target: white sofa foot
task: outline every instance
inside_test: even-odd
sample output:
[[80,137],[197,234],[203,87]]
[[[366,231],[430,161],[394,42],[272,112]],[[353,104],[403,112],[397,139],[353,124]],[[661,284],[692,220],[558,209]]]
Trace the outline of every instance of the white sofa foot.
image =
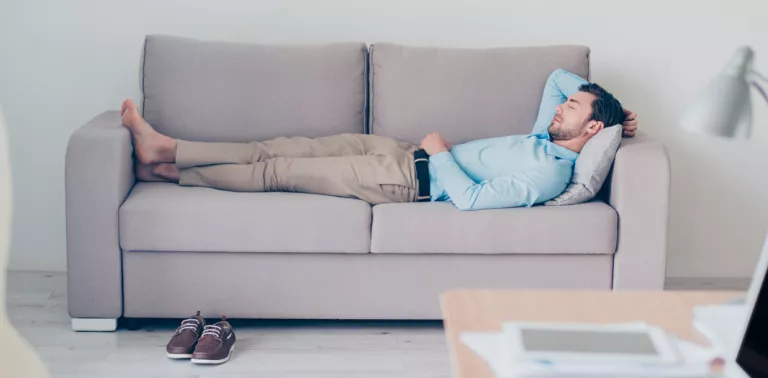
[[72,329],[75,331],[86,331],[107,332],[111,332],[116,330],[117,326],[117,319],[105,318],[71,318]]

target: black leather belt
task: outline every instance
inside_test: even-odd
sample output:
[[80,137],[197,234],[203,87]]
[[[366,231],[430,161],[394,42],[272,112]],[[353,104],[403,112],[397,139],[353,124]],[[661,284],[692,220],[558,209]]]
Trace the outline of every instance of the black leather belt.
[[416,202],[427,202],[431,200],[430,191],[430,185],[429,170],[428,166],[429,162],[429,156],[423,149],[419,149],[414,152],[414,161],[416,172],[416,177],[418,185],[418,192]]

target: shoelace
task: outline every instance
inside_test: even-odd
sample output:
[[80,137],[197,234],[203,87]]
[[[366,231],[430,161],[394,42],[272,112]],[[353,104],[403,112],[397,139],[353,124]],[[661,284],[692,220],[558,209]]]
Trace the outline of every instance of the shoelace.
[[215,338],[219,340],[221,339],[222,328],[220,326],[214,325],[206,325],[204,328],[201,338],[206,336],[207,335],[211,335]]
[[176,333],[181,333],[183,330],[188,329],[192,331],[196,334],[197,334],[197,329],[199,325],[199,321],[196,319],[187,319],[182,321],[180,326],[177,329]]

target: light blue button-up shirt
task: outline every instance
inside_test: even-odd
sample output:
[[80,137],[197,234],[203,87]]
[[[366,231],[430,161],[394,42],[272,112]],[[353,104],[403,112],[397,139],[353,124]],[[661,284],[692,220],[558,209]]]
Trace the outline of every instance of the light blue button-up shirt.
[[562,70],[555,70],[546,81],[538,116],[530,135],[516,135],[478,140],[454,146],[448,151],[431,156],[429,166],[432,201],[452,201],[459,210],[472,210],[529,206],[547,201],[562,193],[570,181],[578,153],[552,143],[548,130],[556,111],[556,107],[566,101],[567,97],[577,92],[579,86],[587,82],[575,74]]

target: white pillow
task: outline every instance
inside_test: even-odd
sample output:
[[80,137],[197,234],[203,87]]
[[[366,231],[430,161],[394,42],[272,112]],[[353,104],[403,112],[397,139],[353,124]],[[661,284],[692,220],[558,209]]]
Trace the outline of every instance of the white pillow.
[[616,125],[605,128],[586,143],[575,163],[573,176],[569,185],[559,196],[544,203],[550,206],[577,204],[587,202],[596,196],[608,175],[622,138],[622,125]]

